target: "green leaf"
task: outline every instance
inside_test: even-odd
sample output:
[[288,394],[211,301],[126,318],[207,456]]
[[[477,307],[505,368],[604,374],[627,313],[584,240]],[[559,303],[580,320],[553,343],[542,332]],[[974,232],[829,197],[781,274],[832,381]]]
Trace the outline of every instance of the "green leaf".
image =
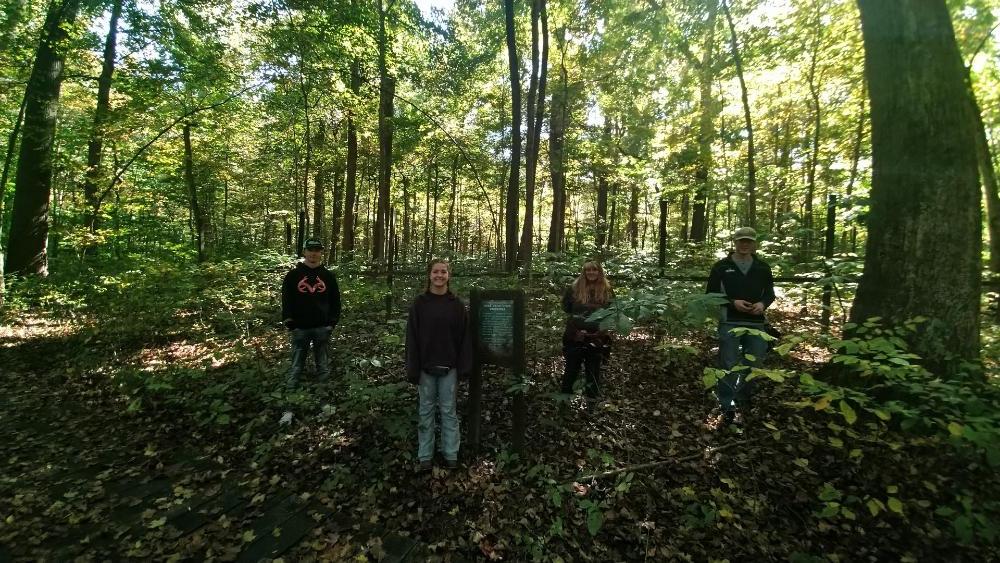
[[961,437],[964,431],[964,427],[960,424],[953,421],[948,424],[947,428],[952,437]]
[[828,440],[831,445],[836,448],[841,448],[845,445],[844,444],[843,440],[839,438],[830,436]]
[[599,532],[603,525],[604,521],[604,515],[602,511],[598,509],[593,509],[588,512],[587,523],[589,532],[593,537]]
[[870,499],[866,504],[866,505],[870,512],[872,516],[877,516],[882,508],[881,503],[874,499]]
[[953,525],[956,535],[962,543],[971,543],[974,535],[973,530],[973,523],[971,519],[964,515],[960,515],[953,521]]
[[894,497],[889,497],[887,501],[888,508],[892,511],[898,514],[903,514],[903,504],[898,498]]
[[147,524],[147,528],[152,529],[160,528],[165,525],[167,518],[163,517],[152,521]]
[[853,424],[857,420],[857,416],[855,412],[846,401],[842,400],[839,403],[840,412],[844,417],[848,424]]

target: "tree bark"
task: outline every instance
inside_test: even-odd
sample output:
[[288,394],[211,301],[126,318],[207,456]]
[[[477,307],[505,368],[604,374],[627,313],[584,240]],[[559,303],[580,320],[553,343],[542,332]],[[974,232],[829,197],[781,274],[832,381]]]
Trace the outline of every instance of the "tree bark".
[[455,155],[452,162],[450,183],[451,189],[448,214],[447,237],[447,246],[449,251],[453,252],[456,250],[455,231],[455,218],[457,197],[459,156]]
[[325,206],[326,192],[326,183],[328,172],[327,157],[325,153],[326,143],[326,129],[325,120],[320,119],[317,125],[315,137],[316,162],[314,183],[312,236],[321,239],[325,245],[329,242],[327,238],[327,233],[324,227],[326,214]]
[[[531,263],[535,190],[538,158],[540,151],[540,135],[543,121],[548,57],[548,39],[547,18],[545,10],[545,0],[532,0],[532,66],[527,107],[528,130],[527,135],[525,183],[525,217],[521,237],[518,262],[522,264]],[[539,61],[539,38],[542,44],[541,61]],[[541,33],[539,37],[539,21],[541,25]]]
[[[349,113],[347,119],[347,151],[345,199],[343,229],[343,252],[342,259],[350,260],[353,258],[355,243],[355,209],[357,205],[357,183],[358,151],[357,132],[352,113]],[[356,59],[351,65],[350,89],[356,97],[359,93],[361,83],[360,64]]]
[[184,159],[184,177],[189,193],[191,215],[194,223],[195,243],[199,262],[204,262],[207,258],[206,244],[207,240],[207,225],[205,209],[203,203],[199,199],[193,168],[193,151],[191,137],[191,130],[192,126],[190,122],[186,122],[183,127]]
[[504,0],[505,26],[505,33],[508,56],[510,82],[512,97],[511,138],[511,160],[507,190],[506,212],[505,247],[504,265],[507,272],[513,272],[516,262],[518,247],[519,188],[520,182],[519,176],[521,160],[521,111],[520,63],[518,58],[515,34],[514,7],[514,0]]
[[823,27],[820,20],[819,2],[814,1],[816,8],[813,29],[813,37],[809,69],[807,77],[812,113],[812,131],[809,162],[807,168],[806,195],[804,205],[804,233],[803,248],[807,257],[811,257],[813,249],[814,209],[814,202],[816,187],[816,172],[819,160],[820,140],[822,124],[822,118],[816,74],[818,63],[821,34]]
[[722,0],[721,5],[727,20],[730,32],[731,48],[733,59],[741,89],[741,97],[744,111],[745,125],[747,133],[747,173],[745,226],[756,227],[756,175],[754,138],[750,107],[741,56],[739,50],[735,26],[729,9],[727,0]]
[[714,36],[718,7],[716,2],[710,1],[708,7],[708,18],[703,46],[702,58],[698,67],[700,99],[700,108],[698,124],[698,164],[695,174],[696,188],[691,221],[690,238],[696,242],[704,242],[707,232],[706,211],[710,185],[710,174],[712,167],[711,143],[715,135],[713,120],[715,112],[715,102],[712,95]]
[[864,270],[851,313],[852,322],[862,322],[871,317],[881,317],[887,323],[922,316],[930,319],[915,342],[915,351],[939,367],[952,354],[971,360],[980,356],[979,316],[980,292],[981,207],[971,100],[964,82],[964,70],[945,1],[902,0],[888,4],[879,0],[859,0],[871,105],[873,174]]
[[393,98],[395,93],[395,79],[388,74],[387,61],[387,52],[389,48],[389,40],[386,30],[386,20],[393,1],[378,0],[379,14],[378,60],[380,83],[379,91],[380,95],[378,120],[379,134],[379,149],[380,153],[377,210],[374,232],[373,260],[378,263],[385,259],[387,229],[390,204],[392,160],[393,125],[392,121],[394,110]]
[[638,235],[639,231],[638,226],[639,189],[635,182],[631,182],[629,208],[628,213],[627,232],[631,248],[638,249]]
[[102,154],[105,126],[110,110],[110,94],[115,64],[118,22],[121,14],[123,0],[114,0],[104,49],[102,71],[98,81],[97,101],[91,134],[88,144],[87,166],[84,184],[84,196],[88,207],[87,226],[91,233],[95,233],[99,227],[101,199],[98,184],[101,174]]
[[564,247],[566,205],[565,182],[565,136],[568,113],[568,80],[565,62],[565,36],[566,30],[563,26],[559,31],[560,67],[560,87],[557,93],[554,93],[550,111],[549,158],[551,183],[553,190],[553,205],[547,247],[547,251],[551,253],[559,252]]
[[47,244],[49,224],[49,206],[52,184],[53,146],[66,50],[67,31],[75,22],[80,0],[64,0],[50,3],[25,95],[26,99],[24,124],[16,177],[11,227],[8,242],[7,268],[11,273],[48,275]]

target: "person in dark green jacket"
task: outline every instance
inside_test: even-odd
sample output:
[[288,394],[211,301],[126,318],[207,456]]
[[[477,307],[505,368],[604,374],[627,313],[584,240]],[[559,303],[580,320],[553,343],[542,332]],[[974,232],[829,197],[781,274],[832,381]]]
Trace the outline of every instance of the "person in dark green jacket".
[[728,301],[722,308],[719,326],[719,366],[728,373],[717,382],[716,391],[725,424],[740,423],[749,409],[752,392],[752,380],[747,380],[751,368],[760,366],[767,351],[767,342],[757,334],[735,334],[733,330],[742,327],[764,331],[766,327],[765,310],[775,299],[773,276],[769,265],[756,255],[756,232],[751,227],[742,227],[733,232],[734,251],[712,267],[707,286],[707,293],[719,293],[724,295]]

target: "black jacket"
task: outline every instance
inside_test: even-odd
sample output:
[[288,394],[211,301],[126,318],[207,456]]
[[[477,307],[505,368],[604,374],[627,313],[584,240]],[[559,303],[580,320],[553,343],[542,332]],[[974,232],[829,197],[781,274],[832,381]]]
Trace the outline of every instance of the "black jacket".
[[285,275],[282,285],[282,320],[291,319],[290,329],[301,328],[333,327],[338,323],[341,313],[341,298],[339,288],[333,273],[321,265],[313,269],[301,262]]
[[754,255],[752,264],[747,274],[743,274],[730,256],[719,261],[712,267],[707,285],[706,293],[724,293],[729,302],[726,306],[726,315],[724,320],[732,322],[765,323],[765,315],[755,315],[738,311],[733,304],[733,300],[745,300],[753,303],[762,302],[766,308],[775,300],[773,276],[769,265]]
[[[569,315],[563,337],[564,346],[568,345],[581,344],[576,338],[577,331],[585,331],[586,337],[592,340],[600,340],[602,344],[610,344],[610,336],[605,332],[599,331],[599,323],[585,321],[589,316],[604,306],[592,304],[584,304],[576,300],[572,285],[564,293],[562,301],[563,310]],[[613,298],[613,292],[609,297]]]
[[461,300],[449,291],[444,296],[426,292],[417,296],[410,308],[406,328],[406,368],[408,381],[419,384],[420,372],[436,366],[444,366],[456,369],[460,376],[466,376],[472,369],[472,343],[467,310]]

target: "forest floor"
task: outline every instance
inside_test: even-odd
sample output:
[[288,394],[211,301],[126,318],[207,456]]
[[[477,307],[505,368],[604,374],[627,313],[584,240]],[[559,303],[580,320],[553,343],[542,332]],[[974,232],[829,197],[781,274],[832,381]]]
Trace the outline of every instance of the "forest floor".
[[[415,472],[415,390],[401,380],[401,308],[390,317],[347,313],[334,338],[337,372],[328,383],[305,382],[302,392],[288,397],[280,390],[288,355],[286,337],[277,327],[219,329],[219,320],[188,310],[164,325],[142,328],[142,319],[23,316],[3,329],[0,405],[0,560],[136,559],[199,560],[532,560],[707,560],[791,559],[801,561],[919,559],[978,561],[998,555],[985,545],[955,543],[929,507],[945,503],[963,464],[894,440],[868,441],[846,428],[842,419],[793,405],[801,398],[794,385],[762,384],[746,429],[714,427],[713,398],[702,385],[702,368],[712,360],[714,342],[706,332],[680,341],[644,328],[618,339],[605,373],[602,403],[590,411],[577,399],[566,408],[555,398],[562,367],[556,292],[539,292],[529,300],[529,412],[527,448],[519,455],[510,452],[510,385],[501,372],[486,373],[482,450],[476,455],[464,451],[460,469]],[[786,332],[816,330],[812,319],[787,310],[775,319]],[[785,361],[787,368],[815,371],[823,353],[808,349]],[[286,408],[297,415],[290,426],[277,424]],[[465,408],[467,388],[462,385],[459,407]],[[933,463],[933,476],[921,469]],[[274,303],[263,303],[265,317]]]

